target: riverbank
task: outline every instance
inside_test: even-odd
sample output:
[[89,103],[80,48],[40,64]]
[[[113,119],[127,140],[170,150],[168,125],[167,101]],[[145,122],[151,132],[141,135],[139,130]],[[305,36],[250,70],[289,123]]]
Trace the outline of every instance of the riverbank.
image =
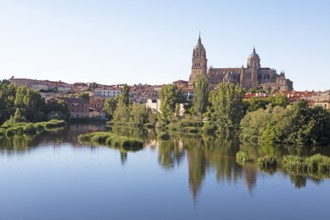
[[67,126],[66,122],[62,120],[49,120],[51,121],[43,122],[32,123],[26,122],[22,122],[0,127],[0,137],[11,137],[17,135],[35,135],[40,134],[44,132],[52,132],[50,131],[61,129]]

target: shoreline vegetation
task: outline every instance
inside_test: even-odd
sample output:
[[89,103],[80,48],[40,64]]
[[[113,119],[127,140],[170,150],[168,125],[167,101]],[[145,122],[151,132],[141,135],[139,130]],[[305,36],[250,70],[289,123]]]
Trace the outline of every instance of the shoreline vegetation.
[[[179,135],[193,136],[198,135],[208,135],[214,138],[229,139],[239,137],[241,142],[262,145],[285,146],[283,145],[298,146],[310,145],[317,146],[330,146],[330,111],[318,106],[311,109],[306,100],[299,100],[294,103],[289,103],[288,98],[280,94],[274,94],[266,99],[255,97],[248,101],[244,100],[245,91],[240,85],[228,83],[220,83],[216,89],[211,91],[208,81],[205,77],[199,76],[193,85],[193,97],[190,101],[176,85],[172,84],[164,85],[159,92],[160,104],[159,112],[154,112],[143,104],[132,103],[129,94],[129,89],[128,85],[123,85],[121,94],[113,98],[106,98],[104,105],[104,109],[109,119],[107,123],[108,127],[136,127],[140,129],[155,129],[157,137],[163,141]],[[6,136],[37,133],[51,127],[54,119],[69,121],[69,115],[68,106],[62,101],[55,103],[46,103],[40,93],[23,86],[16,87],[4,80],[0,85],[0,111],[1,115],[0,120],[1,127],[0,134]]]
[[315,154],[311,156],[301,157],[303,156],[290,155],[286,155],[282,157],[278,157],[269,155],[262,156],[258,158],[254,158],[250,156],[246,153],[242,151],[238,151],[236,154],[236,162],[243,166],[249,163],[254,165],[258,167],[261,171],[273,173],[277,169],[279,168],[291,175],[298,176],[308,176],[320,179],[325,178],[330,178],[330,157],[319,154]]
[[143,148],[144,143],[142,139],[138,138],[129,137],[125,136],[121,136],[110,132],[91,132],[93,133],[88,133],[79,135],[78,138],[78,142],[82,144],[86,144],[101,145],[116,148],[123,152],[132,151],[137,151]]
[[46,122],[29,123],[31,122],[22,122],[4,125],[0,127],[0,138],[3,137],[12,137],[16,135],[20,136],[21,135],[36,135],[40,134],[44,132],[48,132],[57,131],[58,129],[62,129],[67,126],[67,125],[66,121],[54,119]]

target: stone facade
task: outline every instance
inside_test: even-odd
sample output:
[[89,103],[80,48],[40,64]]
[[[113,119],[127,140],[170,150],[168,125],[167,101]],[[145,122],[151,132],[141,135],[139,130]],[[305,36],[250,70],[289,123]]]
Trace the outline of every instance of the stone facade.
[[248,58],[246,67],[242,66],[241,68],[216,68],[210,67],[207,72],[207,65],[206,50],[202,44],[200,36],[199,36],[197,44],[193,50],[192,67],[191,74],[189,80],[189,84],[193,84],[198,76],[203,75],[207,77],[211,85],[216,85],[222,82],[229,83],[233,83],[240,84],[243,88],[247,90],[251,88],[255,89],[260,88],[266,90],[289,91],[293,90],[293,82],[286,78],[284,72],[278,74],[275,69],[273,69],[266,67],[261,67],[260,58],[255,49],[254,48],[252,54]]
[[206,76],[207,74],[207,66],[206,51],[202,43],[201,44],[201,39],[199,35],[198,43],[193,50],[192,67],[192,69],[191,74],[188,82],[192,84],[195,81],[197,77],[201,75]]

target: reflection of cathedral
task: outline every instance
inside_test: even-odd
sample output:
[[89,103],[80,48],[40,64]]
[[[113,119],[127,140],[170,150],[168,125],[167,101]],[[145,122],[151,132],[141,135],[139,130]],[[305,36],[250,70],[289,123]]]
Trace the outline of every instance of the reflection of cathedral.
[[242,87],[246,89],[255,88],[262,88],[265,90],[270,90],[289,91],[293,90],[293,85],[292,81],[286,78],[284,73],[277,74],[276,70],[265,67],[261,67],[259,57],[254,48],[252,54],[248,58],[247,67],[235,68],[216,68],[210,67],[207,72],[207,65],[206,50],[201,42],[201,38],[199,36],[198,42],[193,51],[192,65],[192,69],[191,74],[189,80],[190,85],[195,81],[198,76],[202,75],[206,76],[209,80],[210,84],[216,85],[221,82],[232,83],[239,83]]

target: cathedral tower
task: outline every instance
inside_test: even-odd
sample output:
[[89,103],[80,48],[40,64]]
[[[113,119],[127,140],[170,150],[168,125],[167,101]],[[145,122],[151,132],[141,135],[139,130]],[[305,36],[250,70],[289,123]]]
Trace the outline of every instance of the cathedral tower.
[[192,69],[191,74],[189,80],[189,84],[193,84],[197,77],[202,75],[205,76],[206,76],[207,72],[207,64],[206,51],[201,41],[201,38],[199,34],[198,42],[194,49],[193,50],[192,65]]
[[248,57],[247,68],[251,68],[258,69],[260,68],[260,58],[258,54],[256,52],[255,48],[253,48],[253,53]]

